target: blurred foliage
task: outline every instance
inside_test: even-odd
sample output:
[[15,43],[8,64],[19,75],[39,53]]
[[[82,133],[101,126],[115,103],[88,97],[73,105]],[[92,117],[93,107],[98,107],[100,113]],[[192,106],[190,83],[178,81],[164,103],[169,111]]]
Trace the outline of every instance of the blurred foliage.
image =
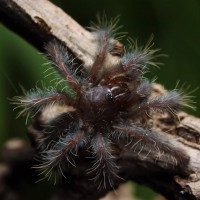
[[[80,1],[53,0],[51,1],[61,7],[77,21],[86,28],[91,20],[95,21],[96,13],[105,11],[109,17],[121,15],[120,22],[123,26],[122,31],[127,31],[132,38],[137,38],[140,45],[145,44],[151,34],[154,33],[155,48],[162,48],[161,53],[167,54],[168,58],[161,58],[158,60],[164,63],[160,70],[154,69],[151,70],[150,77],[158,77],[157,82],[161,83],[169,89],[173,89],[178,80],[189,85],[193,88],[200,86],[200,78],[199,80],[200,70],[199,62],[200,54],[200,0],[184,0],[180,1],[168,0],[134,0],[112,1],[103,0],[99,1],[89,0]],[[16,111],[13,111],[13,107],[9,102],[8,98],[21,94],[21,90],[19,84],[23,85],[27,89],[34,87],[35,83],[39,80],[43,79],[43,69],[42,65],[45,61],[42,55],[25,41],[0,24],[0,102],[0,149],[5,140],[11,137],[25,137],[26,133],[25,119],[16,119]],[[197,108],[200,102],[200,91],[194,93]],[[199,110],[195,112],[190,110],[191,113],[200,117]]]
[[141,200],[154,200],[156,195],[154,191],[149,188],[145,186],[140,185],[135,183],[130,182],[131,186],[132,184],[133,190],[134,188],[133,195],[135,197],[137,197]]

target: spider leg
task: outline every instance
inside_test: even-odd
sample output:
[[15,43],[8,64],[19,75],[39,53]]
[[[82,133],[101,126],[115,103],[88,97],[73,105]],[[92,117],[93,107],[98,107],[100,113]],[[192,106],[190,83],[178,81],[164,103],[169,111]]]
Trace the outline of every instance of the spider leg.
[[152,83],[151,83],[146,79],[144,80],[137,86],[136,91],[137,95],[139,95],[140,99],[145,99],[150,96],[150,95],[152,91]]
[[79,121],[77,119],[76,111],[73,111],[69,112],[65,112],[61,114],[47,122],[41,125],[41,133],[37,139],[37,145],[39,150],[42,151],[51,149],[55,144],[56,142],[57,141],[69,132],[71,132],[74,130],[76,130],[79,125]]
[[97,181],[99,185],[98,184],[98,189],[105,188],[107,187],[107,183],[110,187],[114,188],[114,183],[113,178],[116,177],[114,178],[118,177],[117,173],[118,167],[115,162],[115,157],[112,155],[111,142],[108,138],[103,137],[102,134],[99,133],[94,136],[91,141],[91,146],[93,154],[92,158],[93,157],[94,158],[93,165],[88,171],[88,173],[96,174],[95,175],[95,177],[91,179],[95,181]]
[[80,91],[80,87],[81,87],[79,83],[75,77],[76,74],[71,73],[73,72],[76,73],[73,68],[73,61],[70,57],[68,53],[66,48],[60,44],[59,44],[56,42],[51,42],[46,46],[47,54],[48,58],[51,60],[53,65],[58,72],[68,81],[70,85],[77,93]]
[[44,150],[41,154],[41,164],[38,165],[34,167],[40,171],[41,171],[41,174],[45,174],[45,178],[50,178],[49,176],[54,172],[55,172],[59,171],[62,176],[65,177],[63,170],[63,168],[66,164],[67,163],[73,166],[75,166],[75,161],[73,160],[73,156],[77,156],[77,152],[79,147],[85,145],[86,141],[85,134],[85,132],[81,130],[77,130],[79,131],[72,132],[68,132],[68,134],[60,138],[51,149],[47,150]]
[[181,93],[180,93],[176,91],[171,91],[167,93],[167,94],[154,97],[151,97],[147,99],[144,99],[142,103],[138,106],[136,106],[129,111],[127,115],[127,116],[138,117],[139,115],[143,115],[149,113],[149,111],[153,111],[153,112],[157,111],[161,112],[166,111],[174,115],[178,109],[179,108],[185,103],[183,98],[182,97]]
[[18,106],[16,108],[20,107],[21,108],[22,107],[23,109],[19,114],[18,116],[23,115],[27,115],[27,118],[30,114],[33,116],[34,116],[38,113],[43,110],[48,106],[50,106],[56,104],[62,104],[72,106],[74,105],[74,101],[69,97],[64,94],[57,91],[53,88],[45,88],[44,92],[42,89],[37,88],[35,89],[30,91],[25,94],[25,96],[17,96],[13,98],[13,104]]
[[88,82],[93,84],[94,85],[98,83],[99,79],[99,73],[98,73],[101,69],[107,54],[109,50],[110,34],[111,34],[109,30],[99,30],[97,34],[99,35],[99,47],[94,63],[92,67],[88,78]]
[[137,51],[130,53],[126,53],[122,58],[120,63],[116,65],[113,69],[105,74],[103,78],[102,83],[107,84],[113,82],[111,83],[119,82],[128,82],[133,84],[131,85],[135,85],[135,84],[139,79],[146,69],[147,67],[147,65],[152,58],[148,56],[147,55],[145,52],[138,52]]
[[[163,156],[165,156],[162,160],[168,161],[168,164],[176,165],[178,166],[182,166],[186,165],[189,161],[187,156],[179,149],[174,146],[169,144],[169,142],[165,140],[160,136],[154,132],[147,129],[142,128],[141,126],[137,124],[132,124],[126,125],[120,124],[122,125],[116,125],[112,127],[117,131],[118,135],[118,140],[123,139],[125,138],[123,137],[128,137],[128,141],[129,141],[126,146],[130,149],[137,150],[140,154],[144,147],[149,147],[149,151],[147,152],[146,156],[149,155],[150,151],[152,151],[155,159],[159,159]],[[139,145],[138,147],[136,146]]]

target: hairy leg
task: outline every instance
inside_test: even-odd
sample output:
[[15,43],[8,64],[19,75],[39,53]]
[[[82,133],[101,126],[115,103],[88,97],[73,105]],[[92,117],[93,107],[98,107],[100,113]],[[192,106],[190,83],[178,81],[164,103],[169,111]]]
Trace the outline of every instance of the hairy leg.
[[55,177],[55,182],[56,180],[56,173],[59,172],[64,177],[65,177],[63,168],[64,169],[66,168],[66,164],[70,164],[75,167],[75,161],[73,160],[73,156],[76,156],[79,147],[85,145],[86,141],[85,135],[84,131],[80,130],[79,131],[73,132],[69,132],[58,140],[51,149],[45,150],[41,153],[41,164],[40,164],[34,167],[40,171],[41,171],[41,174],[44,174],[44,178],[42,178],[42,180],[46,178],[49,180],[54,173]]
[[38,113],[46,108],[46,107],[51,106],[55,104],[60,104],[72,106],[74,105],[74,101],[68,96],[60,92],[56,91],[56,89],[52,87],[48,88],[44,88],[44,90],[43,90],[39,88],[33,89],[27,92],[25,92],[25,96],[17,96],[13,98],[13,104],[18,106],[15,108],[23,108],[23,109],[19,114],[18,116],[23,115],[31,116],[35,116]]
[[175,165],[180,167],[186,165],[189,161],[188,159],[182,151],[174,146],[170,145],[168,141],[163,140],[163,138],[156,133],[147,129],[145,129],[138,124],[131,124],[123,125],[126,123],[122,123],[124,124],[112,126],[116,131],[115,136],[115,138],[116,136],[118,141],[126,139],[127,143],[126,147],[133,150],[139,154],[143,152],[144,150],[145,154],[143,157],[147,157],[151,152],[155,160],[159,160],[161,159],[165,162],[169,164]]
[[71,59],[68,53],[66,48],[60,44],[55,42],[51,42],[47,44],[46,49],[48,58],[52,61],[52,63],[55,68],[69,83],[72,88],[78,93],[80,92],[80,87],[81,87],[77,79],[76,78],[76,72],[73,65],[73,59]]
[[93,160],[94,158],[93,165],[88,171],[88,173],[91,173],[95,175],[93,179],[91,180],[93,180],[99,184],[98,186],[98,190],[99,189],[105,188],[109,186],[113,188],[114,188],[114,178],[118,177],[117,174],[118,167],[115,162],[115,158],[113,155],[111,145],[112,145],[110,140],[109,139],[104,137],[101,133],[97,133],[91,141],[92,156]]
[[71,112],[65,112],[47,122],[43,123],[41,126],[41,128],[39,136],[36,142],[37,142],[37,147],[39,151],[42,151],[51,149],[55,145],[56,141],[59,141],[63,136],[68,134],[68,132],[74,132],[74,130],[77,130],[79,126],[79,121],[78,119],[75,111]]
[[97,35],[99,39],[99,45],[96,57],[94,63],[92,67],[88,78],[88,82],[94,84],[92,85],[96,85],[99,81],[100,80],[99,75],[99,71],[100,71],[102,67],[107,54],[109,51],[110,33],[110,31],[108,30],[99,30],[97,33]]
[[152,111],[153,112],[162,112],[166,111],[172,114],[173,115],[175,115],[176,111],[184,104],[187,103],[184,101],[184,97],[182,97],[181,93],[180,93],[176,91],[171,91],[167,93],[167,94],[154,97],[151,97],[142,101],[139,106],[136,106],[129,111],[128,116],[130,117],[131,115],[134,119],[135,118],[139,116],[143,116],[146,114],[147,114]]

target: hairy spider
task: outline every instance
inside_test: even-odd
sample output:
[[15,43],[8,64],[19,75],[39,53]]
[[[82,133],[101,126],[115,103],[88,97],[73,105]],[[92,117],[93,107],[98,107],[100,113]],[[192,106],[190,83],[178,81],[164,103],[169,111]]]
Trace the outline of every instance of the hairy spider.
[[[40,153],[41,165],[35,167],[43,171],[45,177],[50,177],[53,171],[57,170],[65,177],[64,170],[66,164],[75,165],[73,156],[78,154],[78,150],[83,147],[87,149],[93,159],[88,173],[93,174],[94,180],[98,180],[98,188],[106,188],[107,184],[114,188],[114,178],[118,176],[118,167],[115,157],[113,145],[118,143],[122,140],[128,141],[124,148],[141,151],[144,146],[150,146],[149,152],[154,147],[158,152],[155,158],[162,154],[170,153],[175,161],[178,162],[180,153],[176,148],[171,146],[153,131],[148,129],[145,125],[145,121],[151,116],[153,112],[161,112],[165,111],[174,114],[179,107],[186,104],[184,95],[176,90],[170,91],[167,94],[154,97],[150,96],[152,89],[152,83],[142,76],[147,70],[149,65],[155,65],[152,61],[157,50],[151,50],[152,45],[151,41],[143,48],[133,48],[132,52],[125,53],[123,46],[114,39],[116,27],[115,28],[116,20],[112,25],[105,27],[96,26],[94,29],[94,34],[98,43],[97,53],[93,65],[80,76],[75,68],[71,57],[64,46],[56,42],[51,42],[46,46],[47,54],[55,69],[63,79],[67,81],[74,94],[69,95],[66,87],[59,90],[52,87],[41,89],[37,88],[28,92],[22,97],[15,97],[15,103],[24,108],[19,115],[29,114],[34,116],[45,109],[50,109],[52,105],[57,104],[66,105],[74,108],[70,111],[64,112],[45,123],[41,132],[41,136],[38,140],[38,146]],[[117,56],[119,61],[105,68],[108,55]]]

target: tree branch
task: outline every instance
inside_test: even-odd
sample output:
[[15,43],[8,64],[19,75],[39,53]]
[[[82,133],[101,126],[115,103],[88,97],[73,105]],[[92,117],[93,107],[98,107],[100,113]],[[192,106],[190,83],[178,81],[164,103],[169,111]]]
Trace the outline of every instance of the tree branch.
[[[148,156],[144,161],[140,155],[132,153],[132,151],[123,151],[123,145],[116,147],[117,159],[120,166],[120,175],[126,180],[133,180],[150,187],[159,192],[169,199],[175,199],[179,200],[190,199],[200,199],[200,119],[182,112],[178,112],[178,118],[172,118],[167,112],[163,115],[156,114],[149,122],[149,126],[164,138],[172,145],[183,151],[185,155],[189,157],[189,162],[186,166],[176,165],[173,166],[165,160],[161,162],[156,162],[153,155]],[[47,0],[0,0],[0,19],[4,24],[24,38],[29,42],[42,51],[44,51],[44,44],[54,39],[58,40],[66,45],[69,51],[73,53],[86,67],[90,67],[93,62],[96,50],[96,45],[94,36],[82,27],[69,16],[60,9]],[[60,187],[60,192],[57,199],[67,198],[68,199],[97,199],[103,196],[108,190],[93,192],[96,190],[93,185],[88,182],[84,172],[87,167],[87,161],[83,159],[81,163],[82,168],[78,168],[68,171],[68,178]],[[49,119],[48,110],[42,113],[42,118],[38,118],[29,129],[29,131],[32,137],[37,137],[40,132],[39,125],[44,121]],[[161,86],[155,84],[154,89],[154,93],[159,94],[165,92]],[[110,56],[108,62],[114,62],[114,57]],[[116,183],[116,187],[124,181],[118,180]],[[59,108],[55,106],[55,113],[60,112]]]
[[96,47],[93,35],[82,27],[68,15],[64,11],[57,7],[48,0],[26,0],[28,1],[20,0],[0,0],[0,21],[24,38],[34,46],[44,52],[44,44],[50,41],[54,38],[65,44],[72,53],[76,56],[87,66],[91,66],[93,59],[95,55],[95,49]]

